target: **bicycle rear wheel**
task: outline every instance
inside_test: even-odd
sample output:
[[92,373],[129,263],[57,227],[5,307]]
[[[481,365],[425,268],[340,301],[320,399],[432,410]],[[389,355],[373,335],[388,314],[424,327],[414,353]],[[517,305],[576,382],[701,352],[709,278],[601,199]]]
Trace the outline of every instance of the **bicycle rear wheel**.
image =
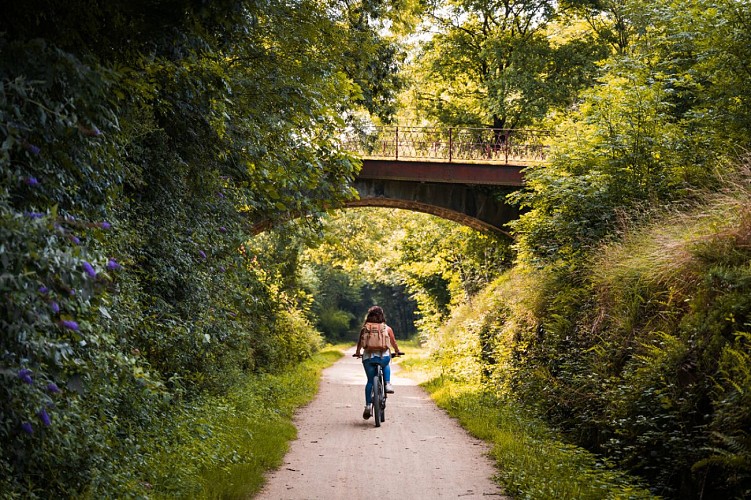
[[381,369],[379,365],[378,370],[373,382],[373,392],[372,405],[374,414],[375,426],[380,428],[380,425],[383,420],[383,409],[382,402],[383,392],[381,372]]

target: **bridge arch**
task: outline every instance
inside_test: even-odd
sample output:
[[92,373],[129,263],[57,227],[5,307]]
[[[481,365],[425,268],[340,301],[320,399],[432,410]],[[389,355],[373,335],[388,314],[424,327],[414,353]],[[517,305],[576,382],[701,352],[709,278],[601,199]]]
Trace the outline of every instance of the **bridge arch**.
[[426,213],[459,223],[480,231],[504,234],[510,237],[505,225],[519,216],[519,210],[505,202],[505,195],[512,190],[508,188],[461,184],[452,184],[436,182],[422,182],[387,179],[366,179],[359,178],[353,184],[359,195],[359,199],[345,203],[345,207],[379,207],[398,208]]

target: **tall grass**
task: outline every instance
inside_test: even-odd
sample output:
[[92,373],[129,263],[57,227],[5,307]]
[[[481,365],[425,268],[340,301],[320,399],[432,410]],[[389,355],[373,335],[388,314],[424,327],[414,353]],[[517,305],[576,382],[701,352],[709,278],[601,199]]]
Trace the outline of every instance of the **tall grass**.
[[435,401],[473,435],[491,444],[493,457],[499,470],[497,480],[506,493],[518,499],[633,499],[656,498],[633,478],[612,468],[603,460],[581,448],[565,443],[546,425],[513,403],[504,401],[477,384],[440,375],[441,367],[433,360],[412,354],[401,363],[411,375],[428,381],[421,384],[431,395]]
[[175,498],[224,499],[247,498],[262,488],[264,471],[280,465],[288,447],[287,443],[297,435],[292,422],[294,411],[311,400],[317,391],[321,370],[343,355],[338,348],[329,347],[314,355],[308,360],[277,374],[255,374],[237,382],[226,396],[206,398],[167,417],[168,422],[158,433],[153,433],[149,453],[148,471],[150,496],[154,498]]
[[[675,298],[681,300],[695,289],[706,273],[707,268],[715,264],[743,265],[747,258],[746,250],[751,246],[751,187],[748,180],[730,182],[724,191],[706,195],[696,207],[670,213],[662,213],[657,223],[625,231],[623,237],[599,250],[591,268],[594,283],[600,286],[613,288],[614,293],[622,293],[623,289],[632,287],[637,280],[640,284],[662,289],[669,288],[682,295]],[[751,179],[751,172],[746,172],[747,179]]]
[[[747,437],[751,419],[749,335],[751,320],[751,175],[748,165],[733,179],[727,179],[723,190],[702,195],[696,206],[661,216],[656,222],[629,230],[619,241],[604,247],[591,266],[595,311],[590,320],[581,321],[579,328],[598,337],[600,354],[590,357],[590,366],[615,366],[613,384],[603,378],[595,387],[602,396],[601,427],[609,426],[622,440],[610,447],[628,463],[637,464],[653,484],[675,497],[688,498],[714,497],[745,498],[751,495],[751,442]],[[612,362],[616,350],[627,353],[618,364]],[[654,454],[644,459],[646,442]]]

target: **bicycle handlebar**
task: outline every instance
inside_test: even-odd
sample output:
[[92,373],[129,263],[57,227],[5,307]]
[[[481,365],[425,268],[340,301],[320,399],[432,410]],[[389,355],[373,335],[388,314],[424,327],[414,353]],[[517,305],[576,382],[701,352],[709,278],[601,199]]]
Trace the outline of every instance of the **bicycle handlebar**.
[[[400,351],[398,352],[394,352],[392,356],[395,357],[397,357],[405,355],[405,353]],[[356,353],[352,355],[352,357],[361,358],[362,356],[362,354],[356,354]]]

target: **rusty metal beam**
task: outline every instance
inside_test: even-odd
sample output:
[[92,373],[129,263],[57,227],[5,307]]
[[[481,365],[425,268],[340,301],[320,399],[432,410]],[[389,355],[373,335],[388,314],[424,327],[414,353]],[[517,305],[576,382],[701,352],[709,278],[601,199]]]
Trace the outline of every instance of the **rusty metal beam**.
[[526,165],[492,165],[477,163],[409,161],[365,159],[357,179],[371,179],[462,184],[500,186],[523,186],[522,170]]

